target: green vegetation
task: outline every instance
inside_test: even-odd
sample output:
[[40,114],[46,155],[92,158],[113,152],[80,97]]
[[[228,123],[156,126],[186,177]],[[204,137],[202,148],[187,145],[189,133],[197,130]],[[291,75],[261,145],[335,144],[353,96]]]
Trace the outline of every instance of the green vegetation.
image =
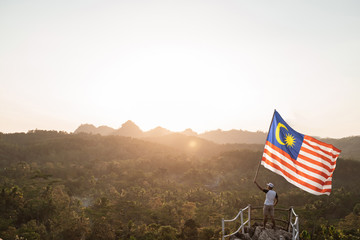
[[[262,154],[261,151],[227,149],[224,145],[212,145],[212,155],[205,153],[204,147],[200,152],[196,152],[196,144],[192,145],[192,152],[173,148],[160,144],[127,137],[80,134],[72,134],[50,131],[33,131],[26,134],[0,134],[0,237],[4,239],[134,239],[138,240],[163,239],[219,239],[221,235],[221,218],[233,218],[237,212],[248,204],[259,206],[263,204],[264,195],[253,185],[253,178]],[[301,239],[360,239],[360,162],[356,161],[339,159],[333,182],[333,193],[329,196],[314,196],[295,188],[279,176],[261,168],[257,182],[264,184],[270,180],[276,184],[276,189],[279,194],[279,207],[286,208],[292,205],[300,216]]]

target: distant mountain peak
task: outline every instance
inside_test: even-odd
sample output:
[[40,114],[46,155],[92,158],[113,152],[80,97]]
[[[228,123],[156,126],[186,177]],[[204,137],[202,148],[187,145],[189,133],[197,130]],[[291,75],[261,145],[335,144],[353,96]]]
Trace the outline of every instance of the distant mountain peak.
[[144,133],[144,137],[157,137],[167,135],[172,133],[171,131],[162,127],[159,126],[155,128]]
[[84,128],[97,128],[92,124],[82,124],[78,127],[81,128],[79,127]]
[[90,124],[82,124],[73,132],[75,133],[84,132],[88,132],[92,133],[92,132],[96,131],[96,127],[94,125]]
[[133,121],[129,120],[122,124],[121,128],[118,129],[115,133],[115,135],[118,135],[132,137],[141,137],[143,133],[143,132]]
[[123,126],[121,127],[136,127],[140,129],[133,121],[129,120],[127,121],[121,125]]
[[185,129],[182,133],[183,134],[189,136],[197,136],[198,134],[190,128]]
[[110,135],[116,130],[107,126],[105,126],[95,127],[94,125],[90,124],[82,124],[73,132],[76,133],[86,133],[95,134],[106,135]]

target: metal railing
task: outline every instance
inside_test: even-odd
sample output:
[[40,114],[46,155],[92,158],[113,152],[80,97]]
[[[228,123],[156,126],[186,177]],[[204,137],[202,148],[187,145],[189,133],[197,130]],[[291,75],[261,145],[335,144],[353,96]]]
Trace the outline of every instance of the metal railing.
[[[225,220],[223,217],[222,222],[222,240],[225,240],[225,238],[232,236],[239,232],[241,230],[244,235],[244,228],[247,223],[249,228],[251,227],[251,219],[254,220],[263,220],[259,218],[252,218],[251,215],[251,211],[253,210],[260,209],[264,208],[259,206],[253,207],[249,204],[248,206],[240,210],[236,217],[230,220]],[[275,221],[281,222],[285,224],[286,224],[286,228],[283,229],[289,231],[287,232],[292,232],[292,240],[299,240],[299,218],[292,206],[288,209],[278,208],[274,210],[288,212],[288,219],[289,220],[285,221],[281,219],[275,219]],[[235,221],[240,217],[241,224],[235,232],[225,235],[225,222],[233,222]],[[248,217],[246,221],[244,223],[244,218],[243,214],[247,209],[248,211]],[[293,219],[294,217],[294,223],[293,221],[292,223]]]
[[[229,237],[236,234],[237,233],[241,230],[244,235],[244,227],[247,223],[249,227],[251,226],[250,223],[251,210],[251,206],[249,204],[248,206],[240,210],[236,217],[230,220],[225,220],[223,217],[222,222],[222,240],[223,240],[227,237]],[[225,222],[232,222],[238,219],[239,217],[240,215],[241,224],[239,228],[234,232],[230,234],[226,235],[225,234]],[[245,211],[248,210],[248,219],[244,222],[243,216],[243,212]]]
[[[293,208],[294,207],[289,208],[291,209],[289,220],[289,227],[288,231],[290,232],[292,228],[292,239],[295,240],[299,240],[299,218],[297,214],[295,212]],[[294,222],[292,222],[293,217],[295,217],[295,218]]]

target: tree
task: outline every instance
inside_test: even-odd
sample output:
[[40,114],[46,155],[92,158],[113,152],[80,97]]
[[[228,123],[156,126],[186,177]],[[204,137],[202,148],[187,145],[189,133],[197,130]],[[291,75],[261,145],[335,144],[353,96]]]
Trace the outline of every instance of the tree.
[[115,234],[115,230],[113,226],[107,222],[105,217],[104,217],[93,223],[91,234],[89,238],[91,240],[110,240],[115,239],[116,235]]
[[187,240],[197,240],[198,238],[198,228],[196,223],[193,219],[189,219],[184,223],[184,227],[182,229],[182,239]]
[[20,229],[19,230],[19,236],[23,237],[28,240],[40,240],[45,238],[46,232],[45,226],[41,224],[37,224],[36,221],[37,220],[32,220],[27,223],[22,225]]
[[177,239],[176,234],[177,233],[176,229],[170,226],[161,226],[158,231],[158,233],[159,239],[164,240],[173,240]]

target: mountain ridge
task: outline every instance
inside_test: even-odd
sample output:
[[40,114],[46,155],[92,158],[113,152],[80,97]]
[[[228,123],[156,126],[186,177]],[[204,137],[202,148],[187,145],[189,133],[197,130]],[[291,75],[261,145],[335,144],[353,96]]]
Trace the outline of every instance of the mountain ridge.
[[[102,126],[96,127],[91,124],[81,124],[74,132],[74,134],[80,133],[97,134],[104,136],[112,135],[117,136],[123,136],[143,139],[145,140],[159,143],[191,152],[200,148],[202,152],[208,151],[212,152],[212,143],[228,146],[225,148],[233,149],[246,148],[260,150],[265,143],[267,133],[259,131],[255,132],[234,129],[226,131],[220,129],[198,133],[189,128],[181,132],[174,132],[159,126],[148,131],[143,131],[135,123],[128,119],[120,128],[116,129],[106,126]],[[340,139],[316,137],[317,139],[333,145],[342,150],[340,157],[347,159],[354,159],[360,161],[360,136],[353,136],[349,137],[341,138]],[[198,144],[189,148],[185,143],[188,143]],[[207,142],[201,141],[206,140]]]
[[196,136],[200,138],[214,142],[218,144],[238,144],[236,143],[244,144],[264,144],[266,137],[266,133],[260,131],[254,132],[243,130],[231,129],[233,130],[224,131],[220,129],[215,130],[207,131],[203,133],[198,133],[189,128],[181,132],[174,132],[160,126],[157,127],[148,131],[142,131],[135,123],[130,120],[121,125],[121,127],[117,129],[111,128],[107,126],[102,126],[96,127],[91,124],[81,124],[73,133],[82,133],[99,134],[104,136],[111,135],[115,135],[133,137],[137,138],[150,137],[160,137],[171,134],[178,133],[188,136]]

